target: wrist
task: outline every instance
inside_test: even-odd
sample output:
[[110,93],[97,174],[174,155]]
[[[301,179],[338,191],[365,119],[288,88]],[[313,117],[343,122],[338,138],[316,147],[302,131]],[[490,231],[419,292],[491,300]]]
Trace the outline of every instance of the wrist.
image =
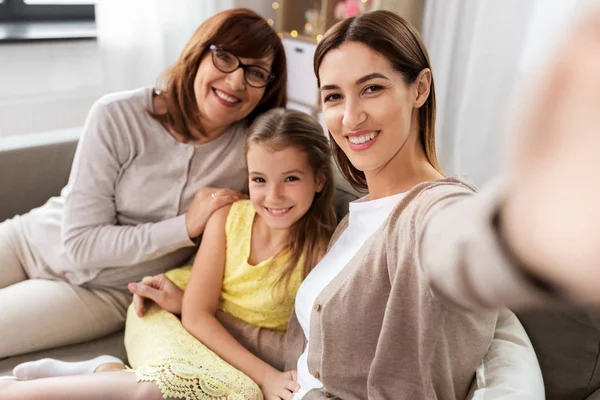
[[260,369],[257,377],[256,382],[261,388],[270,380],[271,380],[270,376],[274,373],[279,372],[269,365],[265,363],[264,364],[261,369]]
[[558,288],[546,278],[539,275],[536,271],[540,271],[540,268],[534,268],[530,262],[527,262],[520,252],[518,247],[514,242],[519,239],[511,234],[510,226],[507,222],[506,211],[506,202],[498,205],[492,217],[492,226],[498,243],[501,249],[510,262],[525,281],[536,288],[550,294],[557,294]]
[[196,241],[200,235],[200,234],[194,226],[189,213],[188,211],[185,215],[185,218],[186,228],[188,235],[189,239],[195,242],[197,242]]

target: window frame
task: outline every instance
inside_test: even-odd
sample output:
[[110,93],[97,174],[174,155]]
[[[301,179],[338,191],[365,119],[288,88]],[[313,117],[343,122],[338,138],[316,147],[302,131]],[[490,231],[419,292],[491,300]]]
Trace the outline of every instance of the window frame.
[[37,22],[57,22],[80,21],[95,21],[95,9],[93,4],[26,4],[24,0],[4,0],[0,5],[0,23],[7,22],[14,23]]

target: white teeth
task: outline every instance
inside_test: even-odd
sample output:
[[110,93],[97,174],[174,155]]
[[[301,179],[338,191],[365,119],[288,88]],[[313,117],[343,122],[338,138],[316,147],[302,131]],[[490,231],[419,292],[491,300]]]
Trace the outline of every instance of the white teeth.
[[374,139],[377,135],[379,133],[375,132],[370,133],[358,136],[349,136],[348,138],[351,143],[356,144],[362,144]]
[[231,96],[230,96],[224,93],[217,89],[215,89],[215,92],[219,98],[223,99],[223,100],[233,104],[237,103],[240,100],[235,97]]
[[270,213],[277,214],[283,214],[289,210],[291,208],[281,209],[275,209],[267,208],[267,209]]

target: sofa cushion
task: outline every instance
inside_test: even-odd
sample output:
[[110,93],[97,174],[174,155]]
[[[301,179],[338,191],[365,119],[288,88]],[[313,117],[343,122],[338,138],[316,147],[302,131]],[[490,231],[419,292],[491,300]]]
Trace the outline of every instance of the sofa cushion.
[[0,138],[0,172],[0,186],[3,194],[0,198],[0,221],[11,218],[15,215],[24,213],[43,204],[51,197],[59,194],[61,189],[67,182],[79,135],[80,128],[76,128],[31,134],[11,136]]
[[599,366],[600,354],[600,312],[573,307],[554,310],[541,310],[523,311],[516,313],[527,332],[536,352],[544,380],[547,400],[600,398],[600,370]]

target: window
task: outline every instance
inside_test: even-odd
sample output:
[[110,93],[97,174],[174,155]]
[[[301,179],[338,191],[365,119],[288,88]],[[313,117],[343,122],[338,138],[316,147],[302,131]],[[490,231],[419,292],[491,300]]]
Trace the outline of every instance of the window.
[[0,22],[50,22],[73,21],[94,21],[94,1],[88,0],[0,0]]

